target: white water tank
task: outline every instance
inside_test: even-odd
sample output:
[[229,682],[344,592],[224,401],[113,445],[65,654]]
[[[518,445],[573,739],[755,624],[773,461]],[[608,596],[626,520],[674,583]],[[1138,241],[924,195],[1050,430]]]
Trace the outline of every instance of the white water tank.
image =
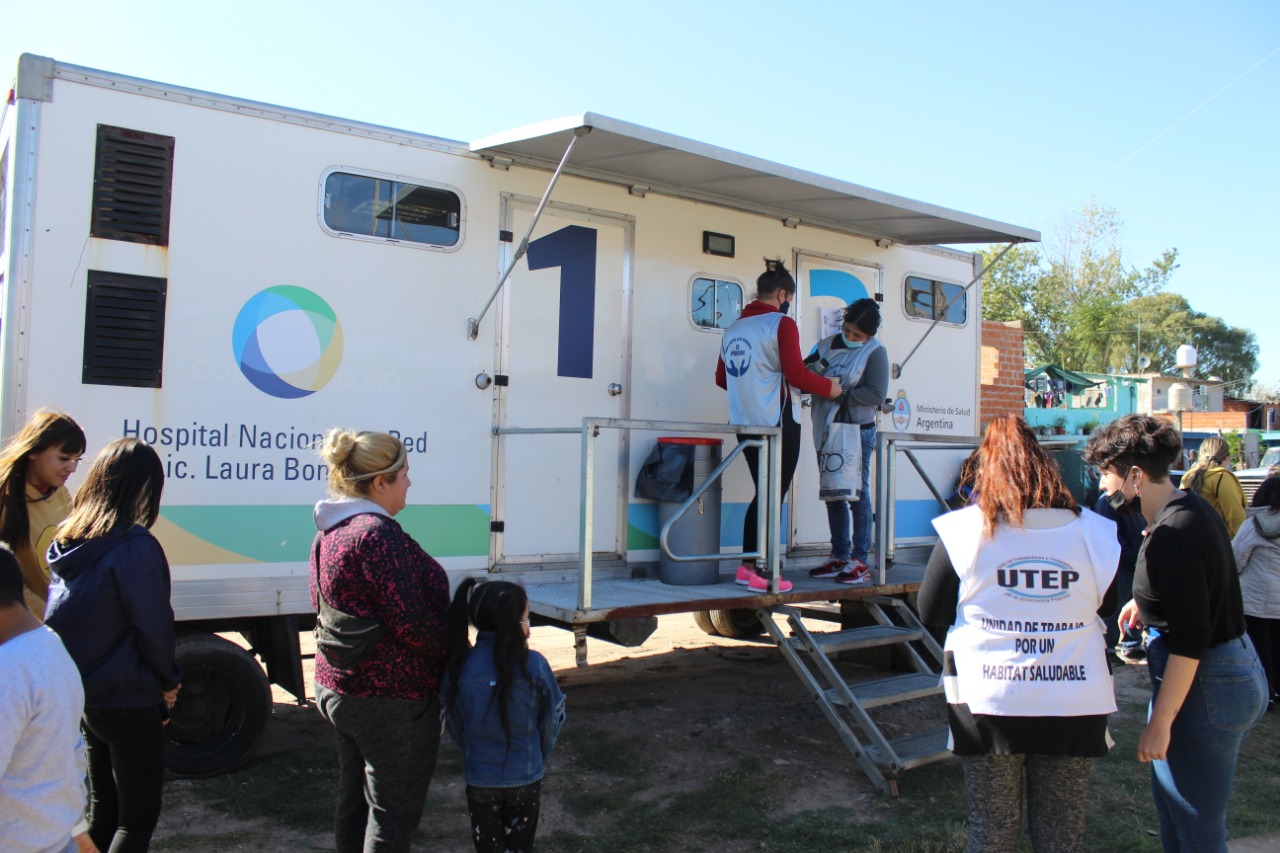
[[[1168,406],[1171,411],[1191,411],[1193,407],[1192,402],[1192,390],[1190,386],[1184,383],[1179,382],[1171,385],[1169,389]],[[1192,356],[1194,361],[1194,349]]]
[[1177,348],[1176,355],[1176,367],[1180,369],[1194,368],[1197,364],[1197,351],[1195,347],[1191,345],[1182,345]]

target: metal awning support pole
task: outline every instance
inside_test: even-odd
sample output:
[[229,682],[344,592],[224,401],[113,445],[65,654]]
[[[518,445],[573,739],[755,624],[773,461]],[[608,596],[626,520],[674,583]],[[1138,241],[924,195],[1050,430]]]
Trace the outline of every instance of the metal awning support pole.
[[516,265],[527,252],[530,236],[535,228],[556,184],[566,165],[578,139],[591,131],[591,126],[583,126],[576,129],[539,202],[526,232],[500,279],[478,316],[468,320],[468,339],[476,340],[480,324],[499,292],[510,276]]
[[988,265],[964,287],[962,291],[946,304],[923,334],[918,342],[901,362],[893,365],[891,370],[892,378],[897,379],[901,377],[902,370],[914,355],[915,353],[946,314],[950,307],[967,293],[969,289],[998,264],[1005,254],[1013,248],[1018,243],[1008,243]]
[[599,428],[592,418],[584,418],[582,429],[582,445],[581,486],[582,502],[580,506],[580,561],[578,603],[578,610],[589,610],[592,606],[592,565],[594,488],[595,468],[595,436],[599,433]]
[[769,479],[769,521],[767,529],[768,553],[769,589],[772,594],[779,594],[781,564],[780,557],[781,483],[782,462],[781,434],[769,438],[768,445],[769,453],[768,457],[770,474]]

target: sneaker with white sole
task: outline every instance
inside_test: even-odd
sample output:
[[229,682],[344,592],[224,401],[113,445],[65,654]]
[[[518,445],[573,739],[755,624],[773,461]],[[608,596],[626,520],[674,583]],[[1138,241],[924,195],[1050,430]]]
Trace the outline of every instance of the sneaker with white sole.
[[754,567],[747,564],[742,564],[738,567],[735,579],[735,584],[746,586],[749,585],[750,581],[757,576],[757,574]]
[[860,560],[854,559],[847,562],[841,570],[835,577],[835,582],[846,585],[857,585],[868,584],[873,581],[869,567]]
[[809,577],[817,579],[835,578],[845,566],[848,561],[834,557],[831,557],[823,563],[809,571]]
[[[748,583],[748,588],[751,592],[762,593],[769,593],[769,578],[753,572],[753,576]],[[780,578],[778,592],[783,593],[787,592],[792,589],[793,585],[790,581]]]

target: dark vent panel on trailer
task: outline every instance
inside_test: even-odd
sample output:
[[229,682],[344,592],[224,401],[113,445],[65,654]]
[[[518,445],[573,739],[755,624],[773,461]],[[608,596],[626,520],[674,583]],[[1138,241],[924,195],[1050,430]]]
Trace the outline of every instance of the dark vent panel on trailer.
[[90,270],[88,280],[82,382],[86,384],[161,388],[162,377],[167,279]]
[[169,239],[170,205],[175,138],[134,130],[98,124],[97,150],[94,177],[91,237],[167,246]]

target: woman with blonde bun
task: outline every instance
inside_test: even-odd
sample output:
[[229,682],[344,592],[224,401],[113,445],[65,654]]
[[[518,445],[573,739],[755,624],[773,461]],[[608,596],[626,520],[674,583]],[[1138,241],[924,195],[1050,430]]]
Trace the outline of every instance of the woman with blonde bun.
[[404,508],[411,481],[404,443],[387,433],[334,429],[326,434],[320,453],[328,467],[330,497],[315,504],[314,517],[318,532],[311,554],[311,593],[313,605],[319,612],[322,600],[334,611],[379,622],[383,630],[368,656],[346,669],[318,653],[315,662],[315,691],[318,709],[335,730],[339,760],[339,780],[335,824],[337,853],[410,850],[410,837],[420,821],[437,755],[440,733],[438,693],[447,653],[448,581],[444,570],[393,518]]

